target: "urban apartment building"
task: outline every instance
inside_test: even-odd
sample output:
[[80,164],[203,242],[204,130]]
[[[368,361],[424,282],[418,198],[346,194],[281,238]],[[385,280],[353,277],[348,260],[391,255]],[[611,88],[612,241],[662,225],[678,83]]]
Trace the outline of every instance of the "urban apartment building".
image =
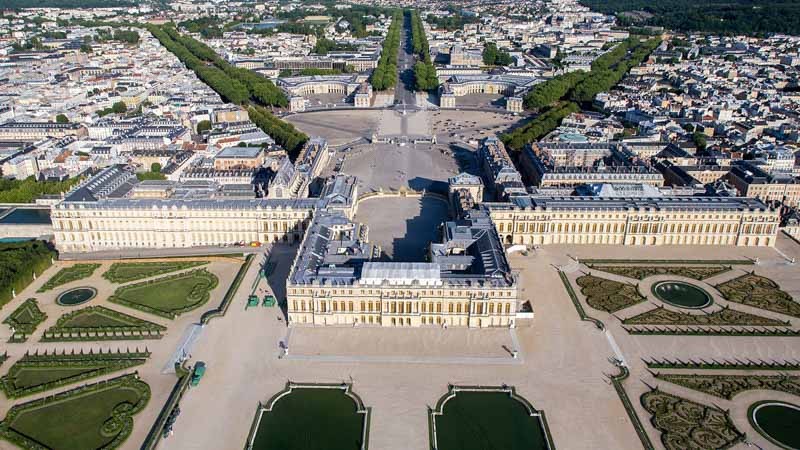
[[600,183],[616,183],[648,184],[656,187],[663,186],[664,178],[659,171],[643,162],[640,158],[619,144],[611,143],[538,143],[525,148],[520,158],[520,163],[526,182],[539,187],[561,187]]
[[87,135],[87,130],[83,125],[72,123],[40,122],[18,122],[10,121],[0,125],[0,140],[7,141],[37,141],[48,138],[60,138],[70,136],[83,137]]
[[375,262],[381,250],[367,243],[368,231],[363,225],[351,221],[342,215],[322,212],[315,216],[297,255],[286,284],[289,324],[330,325],[435,326],[502,327],[513,326],[518,306],[517,281],[508,264],[503,247],[491,221],[484,211],[472,210],[462,220],[447,222],[444,229],[444,242],[430,246],[430,262]]

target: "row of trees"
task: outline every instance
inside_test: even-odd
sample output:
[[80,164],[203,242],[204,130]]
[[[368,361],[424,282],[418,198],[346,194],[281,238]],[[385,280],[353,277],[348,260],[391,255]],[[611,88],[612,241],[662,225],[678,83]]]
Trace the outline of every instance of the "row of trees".
[[402,23],[402,15],[400,11],[396,11],[393,15],[393,19],[383,43],[381,55],[377,66],[372,73],[370,81],[374,89],[380,91],[392,88],[397,84],[397,58],[400,42],[400,34]]
[[410,19],[412,35],[412,48],[418,59],[414,67],[415,89],[421,91],[428,91],[435,90],[439,85],[436,69],[432,62],[430,55],[429,45],[422,21],[417,10],[409,10],[405,13]]
[[148,30],[171,52],[188,68],[194,71],[199,78],[229,102],[244,105],[251,99],[265,105],[284,107],[288,104],[287,96],[269,80],[247,69],[235,67],[217,55],[215,51],[206,45],[190,37],[181,35],[174,27],[147,25]]
[[482,55],[484,64],[490,66],[507,66],[513,63],[513,59],[509,53],[498,49],[496,43],[490,42],[485,44]]
[[31,203],[43,195],[56,195],[70,190],[80,179],[79,177],[72,178],[62,182],[48,181],[37,182],[35,178],[32,176],[22,180],[13,180],[0,178],[0,203]]
[[280,145],[287,150],[292,161],[296,159],[305,143],[308,139],[308,136],[298,130],[291,124],[278,118],[266,109],[262,107],[255,106],[251,106],[248,111],[250,120],[276,141]]
[[525,96],[525,107],[531,109],[536,109],[546,107],[562,100],[570,100],[580,102],[587,102],[593,100],[597,93],[609,90],[620,81],[631,68],[642,63],[658,45],[660,41],[657,37],[646,41],[641,41],[632,38],[619,43],[615,48],[596,59],[592,64],[592,68],[590,72],[579,71],[571,72],[557,76],[543,83],[537,85]]
[[[580,0],[583,4],[593,9],[609,14],[617,14],[622,24],[650,25],[661,26],[669,29],[685,31],[701,31],[719,34],[748,34],[755,35],[769,33],[782,33],[795,34],[800,27],[800,4],[795,0],[711,0],[700,2],[693,0],[663,0],[656,2],[649,0]],[[621,14],[630,11],[643,11],[651,15],[646,18],[639,20],[631,15]]]
[[567,102],[550,108],[525,125],[511,132],[501,136],[502,141],[513,150],[520,150],[527,144],[538,140],[546,135],[559,126],[562,120],[570,114],[580,111],[578,105],[572,102]]
[[322,37],[317,40],[313,49],[312,48],[312,53],[324,55],[332,51],[352,51],[357,49],[357,47],[353,45],[349,44],[340,44],[333,40]]
[[51,265],[51,258],[55,257],[55,252],[50,249],[44,241],[35,240],[21,243],[0,243],[0,307],[12,299],[12,290],[19,294],[32,280],[34,271],[38,276]]

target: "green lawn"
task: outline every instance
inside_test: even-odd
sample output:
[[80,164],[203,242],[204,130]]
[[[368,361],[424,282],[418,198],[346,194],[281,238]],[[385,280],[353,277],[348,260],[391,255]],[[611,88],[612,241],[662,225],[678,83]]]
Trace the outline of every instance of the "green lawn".
[[109,301],[171,319],[180,314],[196,308],[207,302],[210,296],[210,291],[216,287],[218,280],[216,276],[204,269],[194,271],[125,286],[118,288]]
[[326,388],[294,388],[290,394],[278,399],[271,412],[264,412],[253,442],[252,450],[280,449],[285,450],[357,450],[361,448],[364,423],[364,415],[357,413],[356,403],[340,389]]
[[92,306],[67,313],[60,317],[54,325],[45,331],[42,341],[71,341],[75,338],[57,336],[63,333],[80,333],[84,334],[91,333],[95,340],[122,339],[125,336],[115,336],[104,334],[108,332],[124,332],[137,334],[145,334],[149,331],[161,333],[166,330],[164,326],[148,321],[101,306]]
[[495,449],[544,450],[548,448],[544,431],[537,417],[530,416],[525,406],[505,392],[467,392],[461,391],[445,403],[442,415],[435,416],[437,448],[441,450],[478,450]]
[[82,279],[90,277],[99,266],[100,268],[100,264],[76,264],[72,266],[64,268],[59,271],[37,290],[37,292],[44,292],[65,284]]
[[34,440],[50,448],[62,450],[80,450],[119,447],[132,431],[132,416],[140,411],[146,404],[149,399],[150,391],[147,384],[130,376],[124,376],[110,381],[67,392],[54,398],[37,400],[14,406],[2,424],[3,437],[25,448],[33,448]]
[[102,276],[113,283],[123,283],[142,279],[190,268],[204,265],[209,263],[209,261],[169,261],[165,262],[146,262],[114,263]]
[[8,397],[22,397],[91,378],[143,364],[147,359],[150,353],[142,352],[133,353],[65,354],[28,354],[24,356],[10,367],[6,376],[0,378],[0,387]]

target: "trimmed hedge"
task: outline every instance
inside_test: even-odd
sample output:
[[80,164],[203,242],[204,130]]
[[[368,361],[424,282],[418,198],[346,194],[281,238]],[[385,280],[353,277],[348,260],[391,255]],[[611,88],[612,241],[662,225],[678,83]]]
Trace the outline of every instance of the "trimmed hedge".
[[90,277],[99,266],[100,268],[100,264],[75,264],[75,265],[61,269],[36,291],[40,293],[47,291],[59,286],[82,279]]
[[[101,352],[97,353],[92,352],[75,354],[73,349],[72,354],[62,353],[26,354],[9,368],[8,373],[0,379],[0,387],[8,398],[17,398],[31,395],[113,372],[144,364],[151,353],[147,351],[141,352],[137,351],[122,353]],[[45,371],[49,369],[55,369],[54,379],[38,384],[26,376],[26,372],[37,371]],[[74,374],[64,374],[60,378],[57,372],[71,369],[78,371]]]
[[[149,386],[138,378],[138,374],[129,374],[109,380],[87,385],[61,393],[13,406],[0,425],[0,437],[24,449],[41,449],[46,439],[34,433],[17,431],[13,425],[26,415],[31,414],[39,416],[36,429],[49,434],[53,428],[59,426],[56,422],[66,419],[74,420],[87,417],[79,410],[69,411],[70,402],[83,400],[85,397],[111,391],[108,395],[117,394],[121,396],[132,391],[138,396],[134,404],[125,399],[120,401],[109,413],[110,417],[101,423],[91,422],[76,426],[76,433],[95,429],[101,438],[114,436],[111,441],[103,444],[103,449],[112,449],[120,447],[131,434],[133,427],[133,416],[144,409],[150,398],[151,394]],[[74,441],[75,437],[64,435],[61,450],[84,450]],[[46,416],[48,407],[60,405],[62,414]],[[73,442],[69,442],[69,438],[73,438]]]
[[235,278],[229,287],[219,306],[212,310],[206,311],[201,317],[200,322],[204,325],[208,323],[212,318],[224,316],[233,299],[233,298],[239,287],[255,256],[255,254],[249,254],[240,268]]
[[168,330],[164,326],[132,316],[101,306],[92,306],[67,313],[60,317],[54,325],[45,332],[41,341],[46,342],[117,340],[150,339],[160,339],[162,332]]
[[113,263],[111,267],[101,276],[112,283],[124,283],[152,277],[163,274],[205,265],[210,261],[154,261],[147,262]]
[[[212,273],[204,269],[193,271],[122,286],[108,299],[111,302],[170,319],[173,319],[179,315],[194,309],[206,303],[210,298],[210,292],[218,285],[218,278]],[[164,305],[160,309],[158,303],[146,304],[141,302],[141,298],[132,295],[131,291],[145,289],[152,294],[154,299],[158,297],[158,290],[170,291],[170,285],[181,282],[189,278],[197,279],[189,291],[185,293],[185,305],[179,307]]]
[[24,302],[2,322],[15,329],[8,342],[12,343],[17,342],[24,342],[47,317],[39,308],[36,299],[30,298]]

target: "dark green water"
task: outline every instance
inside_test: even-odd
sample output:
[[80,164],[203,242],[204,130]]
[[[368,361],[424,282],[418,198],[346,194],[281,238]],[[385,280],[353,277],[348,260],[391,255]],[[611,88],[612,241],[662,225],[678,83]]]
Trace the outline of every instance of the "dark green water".
[[64,306],[72,306],[81,304],[86,302],[93,298],[96,294],[95,290],[88,288],[78,288],[62,293],[57,299],[57,303]]
[[292,393],[278,400],[271,411],[263,414],[253,442],[253,450],[357,450],[361,448],[364,414],[357,414],[355,402],[340,389],[308,388],[294,388]]
[[666,281],[655,284],[652,289],[655,296],[661,300],[672,305],[685,308],[702,308],[708,306],[712,303],[712,298],[703,290],[697,287],[687,283],[676,281]]
[[0,219],[0,223],[5,224],[50,224],[51,223],[50,211],[45,209],[25,209],[20,208],[16,209],[6,216]]
[[498,392],[458,392],[456,396],[445,403],[443,415],[435,416],[438,450],[547,450],[545,434],[537,417],[531,417],[524,406],[506,393]]
[[753,419],[762,433],[781,444],[792,449],[800,449],[800,419],[800,409],[791,406],[787,404],[768,404],[759,407],[755,410]]

